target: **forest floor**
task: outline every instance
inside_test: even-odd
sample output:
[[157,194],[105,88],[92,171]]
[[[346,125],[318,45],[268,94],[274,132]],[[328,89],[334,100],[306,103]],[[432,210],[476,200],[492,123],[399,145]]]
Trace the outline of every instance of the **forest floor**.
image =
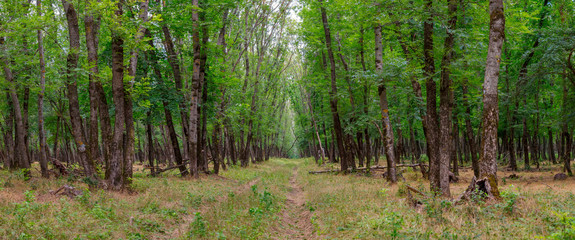
[[[518,179],[507,179],[513,172],[499,172],[503,200],[499,202],[484,202],[478,199],[473,202],[457,205],[448,200],[420,197],[423,207],[416,210],[406,202],[406,183],[428,195],[428,182],[410,168],[401,169],[405,181],[390,186],[382,177],[380,172],[373,172],[369,177],[362,173],[309,175],[307,171],[334,168],[338,165],[316,166],[312,159],[274,159],[245,169],[233,167],[219,176],[205,175],[196,180],[178,178],[173,171],[160,177],[150,177],[137,165],[133,180],[133,193],[123,193],[86,189],[87,185],[72,177],[48,180],[34,177],[26,182],[19,172],[0,171],[0,239],[307,239],[527,239],[544,238],[575,239],[575,182],[573,178],[563,181],[553,181],[553,175],[561,170],[559,166],[542,165],[540,170],[516,172]],[[455,197],[462,193],[470,182],[472,170],[462,169],[459,183],[451,184],[451,193]],[[73,198],[51,194],[50,190],[57,189],[66,184],[84,190],[83,195]],[[34,170],[34,176],[40,175]]]

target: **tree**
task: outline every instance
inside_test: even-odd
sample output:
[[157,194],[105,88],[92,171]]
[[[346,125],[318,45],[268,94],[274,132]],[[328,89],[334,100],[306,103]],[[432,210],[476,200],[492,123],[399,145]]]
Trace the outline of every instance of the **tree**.
[[[393,183],[397,182],[396,169],[395,167],[396,159],[394,147],[394,136],[390,118],[387,95],[387,90],[385,84],[386,79],[382,79],[378,86],[379,103],[381,110],[382,121],[383,127],[383,142],[385,149],[386,159],[388,168],[387,169],[387,180]],[[381,26],[377,25],[374,29],[375,37],[375,52],[376,70],[380,73],[383,69],[383,64],[381,34]]]
[[336,137],[337,147],[340,154],[342,158],[340,162],[342,172],[347,172],[349,162],[347,152],[344,146],[343,133],[340,120],[337,104],[338,104],[337,89],[337,83],[336,68],[334,56],[332,46],[331,34],[326,11],[323,5],[323,0],[318,0],[320,5],[321,15],[325,37],[325,44],[327,49],[330,66],[331,87],[330,94],[330,105],[332,114],[334,129]]
[[498,188],[497,171],[497,131],[499,118],[498,99],[498,83],[502,50],[502,46],[505,39],[505,18],[503,4],[503,0],[490,0],[489,8],[490,10],[490,25],[489,44],[485,71],[485,75],[483,87],[483,102],[481,150],[479,159],[480,169],[480,177],[486,177],[492,189],[493,194],[497,199],[500,196]]

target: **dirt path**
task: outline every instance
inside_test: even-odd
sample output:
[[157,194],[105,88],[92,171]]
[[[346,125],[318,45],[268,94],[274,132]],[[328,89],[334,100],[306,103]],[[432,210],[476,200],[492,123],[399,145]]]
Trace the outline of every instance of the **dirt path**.
[[305,205],[305,200],[302,188],[297,183],[297,174],[298,176],[297,168],[293,168],[293,173],[289,180],[291,190],[287,195],[286,205],[284,210],[282,212],[282,223],[279,227],[278,234],[279,232],[279,239],[314,239],[313,226],[311,223],[311,213]]

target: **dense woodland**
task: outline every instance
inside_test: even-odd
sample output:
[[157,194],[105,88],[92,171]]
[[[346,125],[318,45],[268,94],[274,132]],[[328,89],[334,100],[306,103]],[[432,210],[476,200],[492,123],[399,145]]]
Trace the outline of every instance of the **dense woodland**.
[[[0,157],[3,167],[31,176],[49,177],[76,174],[95,187],[118,190],[130,188],[134,163],[144,164],[152,176],[167,171],[178,171],[182,177],[219,172],[235,164],[244,167],[276,157],[314,157],[317,163],[338,162],[343,173],[384,164],[388,181],[397,182],[398,168],[408,164],[417,167],[430,181],[430,190],[450,198],[450,176],[457,176],[461,167],[471,166],[477,178],[486,177],[498,198],[497,169],[538,169],[545,165],[561,163],[565,172],[570,176],[575,116],[575,3],[566,0],[520,1],[495,0],[479,2],[460,0],[434,1],[344,1],[170,0],[5,0],[0,3],[0,60],[2,67],[0,113]],[[40,173],[33,167],[38,162]]]

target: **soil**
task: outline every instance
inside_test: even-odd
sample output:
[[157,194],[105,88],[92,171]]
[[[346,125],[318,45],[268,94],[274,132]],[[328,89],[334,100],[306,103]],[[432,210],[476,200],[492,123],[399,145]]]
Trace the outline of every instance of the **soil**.
[[284,209],[281,214],[282,218],[282,223],[279,228],[278,231],[280,237],[276,239],[316,239],[313,230],[313,226],[311,222],[311,213],[308,207],[307,208],[303,189],[297,184],[297,174],[298,176],[297,168],[293,168],[293,173],[289,180],[291,190],[287,195],[286,204]]

